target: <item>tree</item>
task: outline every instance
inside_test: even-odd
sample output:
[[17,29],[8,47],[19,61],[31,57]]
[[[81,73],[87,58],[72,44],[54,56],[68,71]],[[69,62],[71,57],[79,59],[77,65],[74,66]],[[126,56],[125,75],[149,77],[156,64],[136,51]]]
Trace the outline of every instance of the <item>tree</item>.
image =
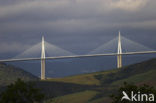
[[[154,87],[146,85],[146,84],[138,86],[137,86],[133,84],[129,84],[125,82],[124,81],[124,85],[120,87],[118,91],[117,90],[117,94],[116,92],[114,96],[114,94],[110,96],[112,100],[112,103],[144,103],[142,102],[135,101],[125,100],[125,99],[121,101],[121,100],[123,96],[123,91],[125,91],[125,92],[129,97],[131,95],[132,91],[137,94],[141,95],[142,94],[152,94],[156,95],[156,89]],[[156,102],[146,101],[146,103],[154,103]]]
[[41,103],[43,101],[44,97],[44,96],[40,91],[39,89],[35,88],[33,84],[31,83],[26,83],[23,81],[19,79],[15,82],[15,83],[8,86],[5,91],[0,94],[0,103]]

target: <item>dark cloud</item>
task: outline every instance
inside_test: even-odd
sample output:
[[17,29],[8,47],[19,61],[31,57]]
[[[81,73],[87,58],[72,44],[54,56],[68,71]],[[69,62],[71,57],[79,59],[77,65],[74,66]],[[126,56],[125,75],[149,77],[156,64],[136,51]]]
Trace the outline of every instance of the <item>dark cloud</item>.
[[[5,49],[0,51],[0,53],[9,52],[16,52],[14,49],[15,44],[19,45],[19,48],[23,48],[21,52],[25,49],[29,47],[33,44],[40,42],[42,35],[45,35],[46,40],[67,50],[80,54],[86,53],[108,41],[112,39],[117,36],[119,30],[121,30],[121,34],[131,39],[148,46],[156,49],[154,44],[156,39],[155,31],[156,23],[156,13],[155,8],[156,0],[95,0],[37,0],[0,0],[0,43],[0,47]],[[18,48],[17,52],[21,51]]]

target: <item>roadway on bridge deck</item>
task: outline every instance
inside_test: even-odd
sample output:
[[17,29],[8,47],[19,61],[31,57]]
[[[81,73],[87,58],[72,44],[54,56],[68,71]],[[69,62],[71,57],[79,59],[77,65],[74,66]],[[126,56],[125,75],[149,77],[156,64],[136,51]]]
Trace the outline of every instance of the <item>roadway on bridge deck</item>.
[[[31,61],[44,59],[48,60],[53,59],[58,59],[73,58],[79,58],[90,57],[105,56],[115,56],[119,55],[119,54],[117,53],[110,53],[106,54],[95,54],[81,55],[66,56],[49,57],[41,58],[26,58],[12,59],[8,59],[0,60],[0,62],[8,62],[23,61]],[[123,53],[121,54],[120,55],[131,55],[144,54],[152,54],[156,53],[156,51],[142,51],[138,52],[129,52]]]

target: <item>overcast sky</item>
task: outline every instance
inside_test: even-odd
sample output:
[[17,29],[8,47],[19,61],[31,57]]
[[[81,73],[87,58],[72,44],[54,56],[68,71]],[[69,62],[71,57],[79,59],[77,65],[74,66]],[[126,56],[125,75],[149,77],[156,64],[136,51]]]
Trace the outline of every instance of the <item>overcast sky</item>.
[[118,31],[120,30],[122,35],[130,39],[138,42],[151,48],[156,49],[155,42],[156,44],[156,0],[0,0],[0,54],[6,54],[13,53],[17,54],[21,52],[35,44],[41,41],[41,36],[44,35],[46,40],[47,41],[76,54],[85,54],[91,51],[101,45],[112,39],[118,35]]

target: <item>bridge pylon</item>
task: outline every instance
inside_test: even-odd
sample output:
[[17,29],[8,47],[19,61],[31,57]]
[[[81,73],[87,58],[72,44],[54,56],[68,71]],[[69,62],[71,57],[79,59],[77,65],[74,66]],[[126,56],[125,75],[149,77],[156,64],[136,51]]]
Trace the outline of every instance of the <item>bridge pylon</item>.
[[117,58],[117,68],[122,68],[122,51],[121,38],[121,34],[119,30],[118,43],[118,50],[117,55],[118,53]]
[[41,80],[45,80],[45,47],[44,36],[42,36],[42,46],[41,59]]

